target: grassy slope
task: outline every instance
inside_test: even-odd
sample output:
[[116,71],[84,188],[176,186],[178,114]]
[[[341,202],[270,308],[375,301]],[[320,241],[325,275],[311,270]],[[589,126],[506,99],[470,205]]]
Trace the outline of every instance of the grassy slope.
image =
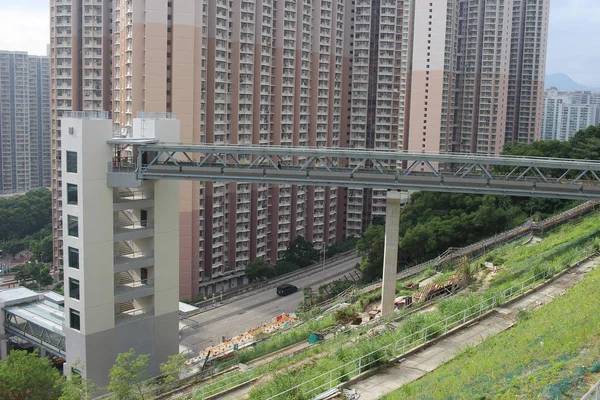
[[386,400],[405,399],[538,399],[580,398],[600,377],[600,299],[597,292],[600,285],[600,269],[596,269],[566,294],[539,310],[533,312],[530,318],[519,323],[510,330],[493,337],[475,348],[468,349],[455,359],[415,382],[385,397]]
[[[415,314],[403,321],[395,332],[389,332],[366,341],[360,340],[355,343],[350,339],[346,341],[346,346],[334,350],[339,344],[333,342],[322,345],[318,349],[330,354],[317,360],[313,359],[309,361],[305,358],[312,352],[308,352],[303,356],[307,362],[300,367],[297,365],[277,374],[273,380],[255,386],[250,395],[250,399],[264,399],[349,361],[360,355],[365,354],[393,341],[415,332],[440,320],[456,313],[490,296],[535,274],[538,269],[554,268],[559,270],[579,258],[584,245],[589,247],[591,242],[598,243],[598,239],[592,241],[588,236],[597,230],[600,223],[600,213],[586,219],[576,225],[566,225],[550,234],[541,242],[533,246],[524,246],[517,243],[507,245],[492,252],[492,256],[503,260],[504,268],[492,279],[490,287],[485,294],[475,295],[460,295],[440,302],[437,311],[424,314]],[[579,242],[582,237],[586,238],[583,244]],[[317,386],[315,382],[305,388]],[[290,398],[297,398],[294,394]]]
[[[398,330],[370,340],[352,343],[357,334],[337,338],[310,349],[294,357],[287,357],[259,367],[261,373],[268,373],[284,367],[306,363],[305,367],[279,375],[275,382],[266,382],[254,389],[251,398],[265,398],[301,382],[309,376],[314,376],[318,374],[377,348],[384,344],[419,330],[435,322],[439,319],[459,312],[493,294],[535,274],[537,269],[551,267],[562,269],[563,265],[578,258],[583,244],[574,246],[568,245],[596,231],[600,225],[600,213],[585,219],[577,225],[566,225],[550,234],[541,242],[533,246],[524,246],[519,242],[507,245],[493,251],[473,262],[478,264],[491,257],[495,264],[504,264],[502,271],[493,278],[486,294],[472,295],[462,295],[440,302],[437,312],[412,315],[400,326]],[[244,350],[239,353],[236,362],[247,362],[270,352],[305,339],[308,335],[307,327],[303,326],[275,336],[259,344],[256,348]],[[318,321],[311,321],[309,330],[320,330],[332,323],[332,318],[329,316]],[[228,376],[209,384],[199,386],[211,386],[228,387],[234,384]],[[368,303],[368,298],[375,297],[380,298],[380,290],[361,296],[363,302]],[[402,282],[397,283],[397,292],[402,292]],[[343,350],[339,348],[340,340],[346,343]],[[239,375],[254,375],[259,371],[253,371]],[[589,247],[589,238],[585,244]],[[419,280],[414,277],[407,280]],[[424,271],[423,276],[430,274]]]

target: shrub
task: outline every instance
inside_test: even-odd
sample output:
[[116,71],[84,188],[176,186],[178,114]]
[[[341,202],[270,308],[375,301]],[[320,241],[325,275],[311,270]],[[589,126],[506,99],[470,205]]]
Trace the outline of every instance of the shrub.
[[357,314],[356,309],[352,306],[349,306],[337,309],[334,313],[334,317],[335,321],[340,323],[345,324],[351,321],[355,318]]

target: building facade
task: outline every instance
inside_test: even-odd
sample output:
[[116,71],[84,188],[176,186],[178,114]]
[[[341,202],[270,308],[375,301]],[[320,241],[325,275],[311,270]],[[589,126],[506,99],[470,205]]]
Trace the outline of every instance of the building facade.
[[[496,1],[462,0],[316,0],[312,1],[268,0],[122,0],[77,4],[67,6],[62,2],[51,7],[53,19],[53,60],[66,88],[56,100],[53,117],[59,113],[58,105],[74,110],[107,109],[112,95],[113,122],[120,135],[131,135],[132,120],[140,112],[173,112],[181,122],[181,142],[249,145],[318,146],[397,150],[499,153],[505,141],[529,142],[541,136],[541,112],[549,1],[502,0]],[[385,191],[279,185],[181,182],[180,211],[180,291],[182,299],[222,291],[244,283],[244,266],[257,256],[275,264],[291,240],[301,235],[318,246],[328,245],[349,235],[359,236],[374,217],[385,215]],[[89,43],[94,68],[96,92],[71,87],[83,61],[69,56],[80,52],[78,43]],[[103,29],[102,34],[85,38],[86,26]],[[383,168],[408,168],[391,162],[381,162]],[[112,88],[108,88],[108,67],[112,61]],[[281,159],[281,165],[308,161]],[[57,188],[55,209],[60,209],[61,199]],[[91,18],[71,18],[88,11]],[[56,227],[60,229],[60,216],[55,213]],[[86,101],[85,94],[100,96]],[[57,187],[61,173],[56,166]],[[112,40],[112,56],[106,45]]]
[[62,269],[63,261],[62,230],[62,207],[63,201],[61,181],[62,177],[60,156],[61,144],[60,118],[68,111],[109,111],[111,98],[110,83],[111,61],[111,20],[112,0],[50,0],[50,102],[51,124],[51,171],[53,246],[53,267]]
[[[296,146],[341,146],[343,57],[346,26],[346,2],[340,0],[311,2],[299,1],[247,0],[234,2],[223,0],[175,0],[171,2],[149,0],[144,2],[126,1],[114,3],[113,62],[113,117],[121,132],[128,132],[136,112],[173,112],[182,123],[181,140],[190,143],[215,143]],[[252,258],[261,257],[274,264],[279,259],[290,241],[301,235],[320,246],[331,244],[342,237],[343,230],[338,229],[338,189],[284,185],[235,184],[185,182],[181,184],[181,238],[180,269],[182,298],[192,298],[204,293],[217,293],[243,283],[244,267]],[[303,162],[307,160],[281,160],[282,164]]]
[[179,252],[179,185],[177,181],[139,181],[133,169],[106,169],[113,159],[114,149],[129,146],[133,147],[149,138],[170,142],[179,141],[179,121],[152,114],[145,121],[133,120],[132,138],[113,139],[113,125],[106,112],[71,112],[61,120],[62,154],[62,191],[65,195],[62,210],[65,222],[63,240],[65,252],[64,279],[65,294],[64,303],[65,316],[63,329],[66,343],[66,367],[79,369],[82,376],[93,381],[99,387],[105,387],[109,382],[109,371],[119,354],[132,349],[138,354],[150,354],[149,371],[153,377],[160,374],[159,365],[179,352],[178,312],[179,276],[172,257]]
[[545,91],[543,111],[542,134],[542,140],[553,140],[568,141],[572,135],[581,130],[593,125],[598,125],[600,122],[600,93],[593,93],[589,91],[559,92],[556,88],[551,88]]
[[31,56],[24,52],[12,52],[0,51],[0,194],[22,193],[35,188],[50,186],[50,98],[49,81],[50,77],[49,60],[47,56]]
[[[349,148],[399,149],[413,151],[499,153],[505,143],[531,142],[541,137],[541,109],[545,68],[549,11],[549,0],[504,0],[494,1],[463,0],[356,0],[352,4],[351,78]],[[346,234],[359,236],[374,216],[385,214],[385,193],[369,190],[348,190]],[[426,170],[426,164],[411,167]],[[387,166],[404,168],[410,166]]]

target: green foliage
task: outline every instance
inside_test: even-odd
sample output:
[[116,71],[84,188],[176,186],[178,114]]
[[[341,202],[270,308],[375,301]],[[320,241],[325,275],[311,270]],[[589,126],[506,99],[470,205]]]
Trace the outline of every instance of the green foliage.
[[42,188],[30,191],[22,195],[0,198],[0,240],[5,241],[11,239],[22,239],[39,231],[51,223],[51,193],[48,189]]
[[137,355],[133,348],[128,351],[118,355],[115,365],[112,366],[109,372],[110,382],[107,389],[112,392],[117,400],[140,400],[145,399],[148,386],[147,381],[150,377],[147,369],[149,363],[150,355]]
[[377,215],[372,218],[371,224],[374,225],[385,226],[385,216],[381,215]]
[[326,251],[326,258],[330,258],[337,254],[345,252],[352,250],[356,247],[356,243],[358,242],[358,238],[354,237],[349,237],[340,242],[335,243],[328,247]]
[[585,382],[596,382],[598,377],[589,375],[600,371],[598,356],[600,352],[600,343],[597,339],[600,316],[597,311],[600,306],[600,296],[590,296],[600,286],[600,270],[596,269],[574,287],[539,310],[527,312],[528,318],[521,317],[514,327],[490,338],[473,349],[469,350],[416,381],[385,397],[386,400],[405,399],[420,399],[425,392],[428,399],[464,398],[469,399],[488,399],[581,398],[589,387]]
[[[506,260],[503,270],[493,277],[492,286],[482,295],[457,295],[437,302],[437,310],[413,314],[401,320],[396,329],[365,340],[358,339],[361,330],[329,340],[319,345],[319,352],[307,351],[293,358],[269,368],[269,372],[281,369],[271,381],[256,386],[250,393],[250,399],[268,398],[280,392],[285,383],[289,387],[310,380],[324,373],[328,380],[327,372],[347,362],[352,363],[357,357],[365,355],[395,341],[416,333],[411,339],[419,343],[424,337],[426,327],[426,338],[431,339],[440,335],[445,325],[444,319],[458,315],[449,321],[452,325],[462,321],[463,311],[493,296],[498,296],[499,291],[514,285],[520,287],[520,283],[533,275],[529,268],[522,269],[521,265],[531,266],[543,261],[553,268],[555,264],[561,267],[581,257],[582,252],[587,252],[593,248],[597,240],[590,233],[595,231],[600,223],[600,214],[586,219],[580,224],[567,226],[549,235],[541,242],[532,246],[522,246],[515,242],[492,251],[493,257]],[[357,307],[362,306],[368,301],[382,296],[380,290],[359,296]],[[326,378],[318,378],[306,385],[304,390],[308,390],[326,382]],[[500,285],[494,285],[495,280],[505,271],[511,271]],[[340,373],[338,379],[352,378],[354,374]],[[355,370],[357,364],[344,367],[345,371]],[[456,271],[448,271],[446,277],[451,276]],[[477,265],[483,260],[475,260],[472,264]],[[423,395],[418,390],[414,396]],[[294,365],[303,365],[299,369]],[[370,366],[377,366],[376,361]],[[532,285],[536,281],[529,281]],[[478,398],[468,396],[464,398]]]
[[186,360],[185,356],[181,354],[177,354],[169,357],[167,361],[159,365],[160,371],[162,376],[160,382],[161,389],[166,390],[172,388],[174,384],[179,380],[180,376],[185,364]]
[[360,269],[362,273],[362,280],[365,282],[369,282],[382,277],[385,234],[385,226],[379,225],[369,225],[362,236],[358,241],[356,247],[359,253],[363,257],[360,263]]
[[531,316],[531,310],[526,308],[522,308],[517,311],[516,317],[519,322],[524,321],[530,318]]
[[313,243],[305,240],[302,236],[298,236],[294,241],[290,241],[287,248],[283,254],[282,260],[298,266],[298,267],[303,268],[309,266],[319,259],[319,251],[315,249]]
[[32,280],[36,282],[38,287],[47,287],[53,283],[53,279],[50,273],[50,268],[43,264],[36,263],[30,262],[17,267],[12,268],[15,273],[15,279],[21,282],[26,282]]
[[3,251],[8,254],[14,258],[20,252],[26,249],[27,242],[22,239],[10,239],[5,241],[0,245]]
[[[72,372],[69,377],[63,380],[63,387],[62,394],[59,400],[91,400],[95,398],[97,394],[97,387],[91,380],[83,379],[81,375]],[[73,367],[77,368],[78,364],[73,365]]]
[[11,351],[5,360],[0,361],[0,398],[8,400],[50,400],[59,398],[62,393],[64,382],[57,369],[53,367],[49,359],[45,358],[40,358],[38,349],[32,353],[17,350]]
[[356,317],[357,313],[356,308],[353,306],[347,306],[337,309],[334,313],[334,317],[335,321],[342,324],[346,324],[350,322]]
[[241,350],[237,353],[236,358],[238,362],[245,363],[268,354],[308,339],[309,335],[314,331],[322,331],[334,325],[334,319],[332,315],[327,315],[317,320],[313,319],[308,322],[288,331],[282,332],[272,336],[252,347]]
[[245,267],[245,274],[249,281],[250,282],[258,281],[271,278],[275,276],[275,272],[274,268],[261,258],[256,258],[248,263]]
[[[50,231],[47,232],[49,233],[38,240],[30,239],[29,244],[30,249],[32,253],[32,259],[40,262],[47,263],[52,261],[52,250],[53,252],[52,237]],[[46,227],[44,230],[40,231],[41,232],[46,231]]]

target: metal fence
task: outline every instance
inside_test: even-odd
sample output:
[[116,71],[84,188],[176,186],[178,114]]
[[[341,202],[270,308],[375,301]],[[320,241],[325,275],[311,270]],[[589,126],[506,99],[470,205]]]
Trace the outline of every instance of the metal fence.
[[[420,346],[428,343],[456,328],[474,320],[486,313],[508,301],[515,299],[528,291],[544,284],[555,275],[555,270],[549,268],[503,291],[496,296],[485,300],[460,312],[435,323],[417,332],[395,341],[360,357],[303,382],[293,387],[268,398],[269,399],[288,398],[300,395],[315,395],[338,386],[342,383],[368,370],[384,364],[393,358],[400,358]],[[586,249],[586,258],[592,253],[591,249]]]
[[600,400],[600,381],[599,381],[580,399],[583,400]]

